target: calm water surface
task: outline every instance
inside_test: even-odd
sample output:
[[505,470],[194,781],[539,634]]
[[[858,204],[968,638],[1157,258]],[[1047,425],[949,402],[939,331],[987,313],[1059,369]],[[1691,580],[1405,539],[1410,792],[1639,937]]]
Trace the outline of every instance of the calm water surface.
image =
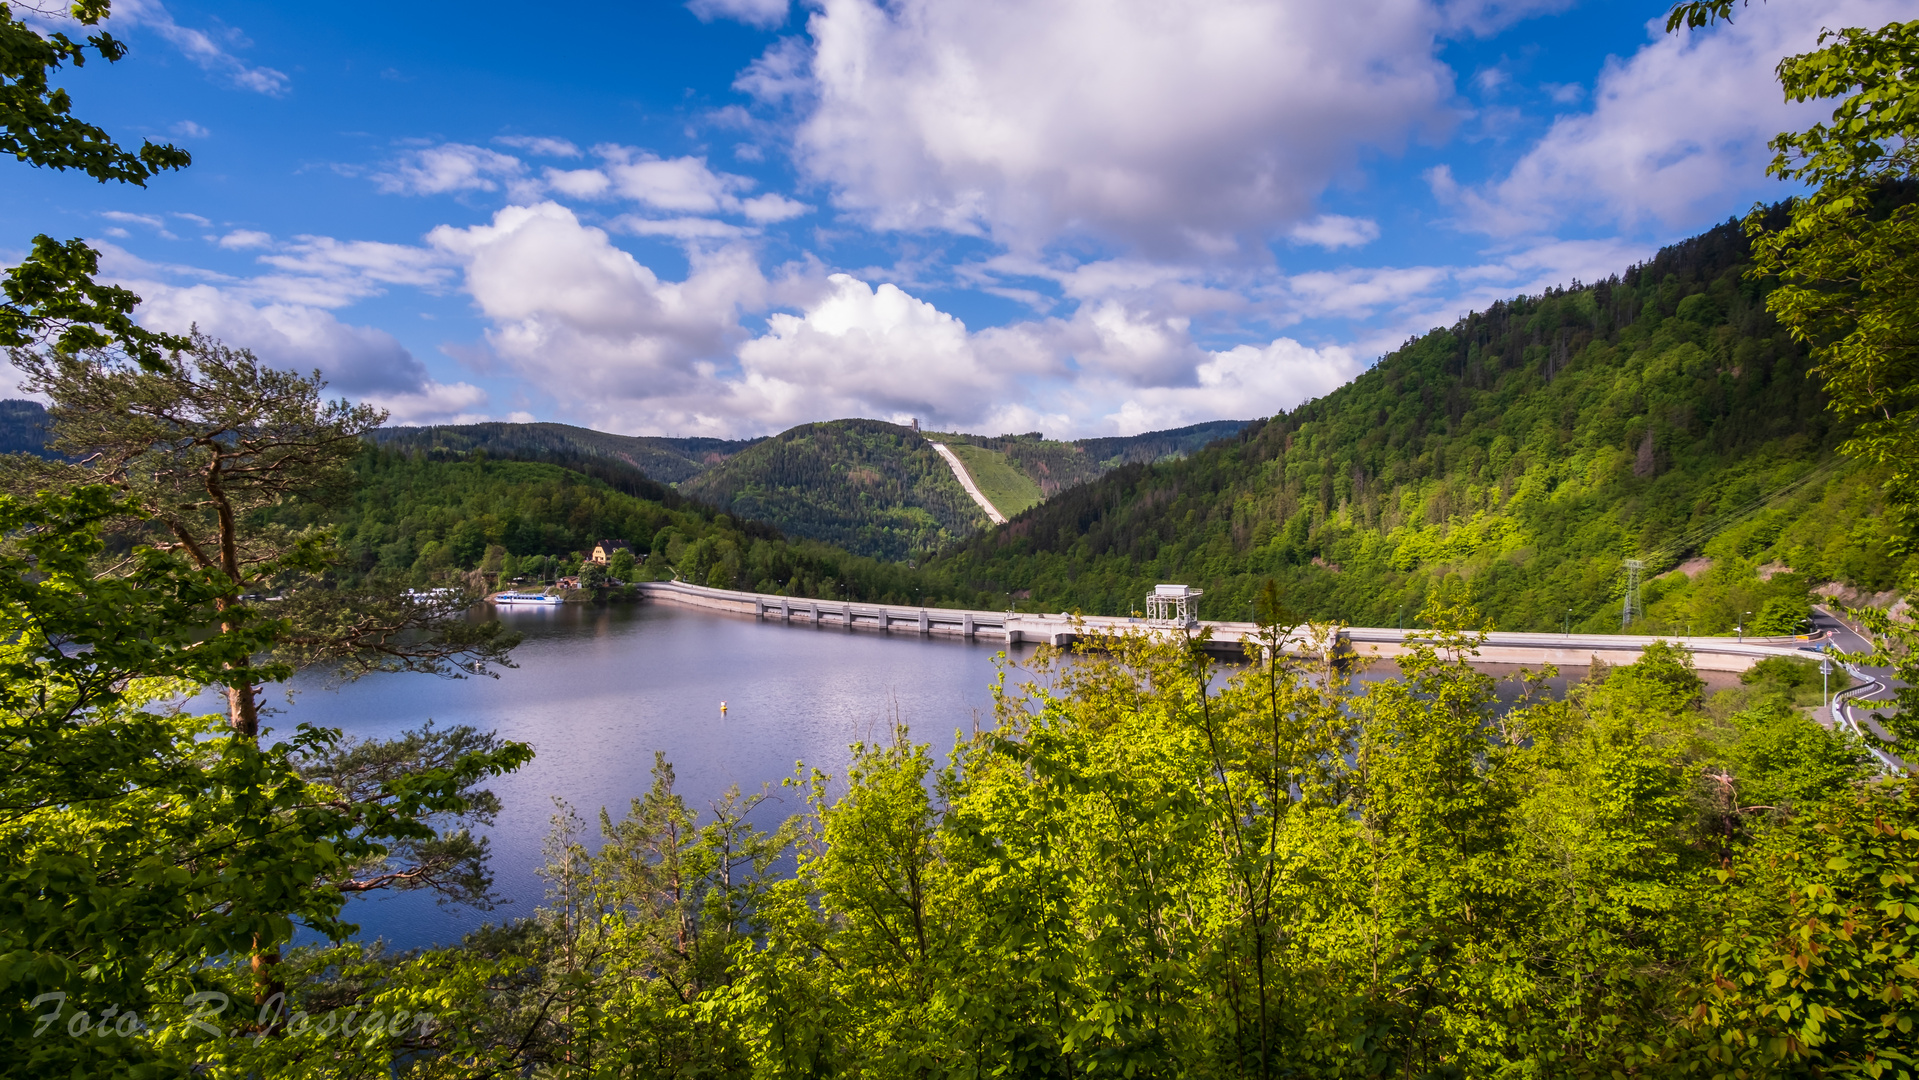
[[[503,620],[526,637],[513,655],[520,666],[495,679],[444,680],[422,675],[379,675],[330,691],[316,678],[295,680],[292,705],[269,722],[285,727],[301,722],[336,728],[363,739],[389,737],[432,720],[439,726],[469,724],[533,746],[537,757],[517,773],[489,783],[504,805],[490,834],[498,893],[508,902],[490,913],[437,904],[425,891],[355,898],[347,912],[368,938],[380,936],[399,948],[450,943],[482,922],[529,916],[545,896],[538,870],[556,796],[565,799],[592,824],[603,806],[616,818],[649,786],[656,749],[676,767],[677,789],[698,810],[734,783],[749,793],[772,784],[781,803],[764,808],[765,826],[800,808],[797,793],[776,791],[800,760],[839,776],[849,759],[849,743],[886,738],[895,715],[922,741],[944,751],[958,730],[992,725],[991,687],[1002,642],[783,625],[660,604],[501,609]],[[1013,659],[1031,655],[1031,646],[1013,648]]]
[[[734,784],[749,793],[771,784],[776,797],[759,811],[765,828],[801,808],[797,793],[777,789],[799,761],[841,776],[853,741],[885,739],[896,716],[918,740],[944,752],[958,731],[990,726],[998,642],[788,625],[658,604],[501,609],[501,618],[526,638],[513,655],[520,666],[491,679],[444,680],[422,675],[380,675],[331,690],[317,677],[294,680],[292,703],[269,722],[286,728],[303,721],[363,738],[386,738],[433,720],[442,727],[466,723],[533,746],[537,757],[519,772],[490,782],[504,806],[490,834],[497,891],[506,903],[491,912],[437,904],[428,892],[377,894],[352,899],[346,912],[368,938],[381,937],[400,948],[452,943],[483,922],[529,916],[543,900],[542,847],[559,797],[580,813],[596,841],[598,810],[606,807],[616,819],[650,784],[655,750],[675,765],[678,790],[697,811]],[[1379,664],[1357,676],[1363,682],[1396,675],[1392,664]],[[1565,669],[1549,688],[1556,695],[1586,673]],[[1506,677],[1518,668],[1485,664],[1484,671]],[[1014,664],[1032,655],[1032,645],[1010,651]],[[1503,680],[1500,696],[1510,702],[1519,686]],[[203,699],[195,705],[217,711],[221,703]]]

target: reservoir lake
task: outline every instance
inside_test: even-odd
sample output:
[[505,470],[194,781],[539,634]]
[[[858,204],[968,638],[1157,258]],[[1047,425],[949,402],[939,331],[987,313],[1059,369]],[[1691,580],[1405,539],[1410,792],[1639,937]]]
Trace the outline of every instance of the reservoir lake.
[[[303,721],[367,740],[391,737],[431,721],[441,727],[466,724],[532,745],[537,757],[516,773],[488,782],[503,806],[489,835],[499,905],[490,912],[438,903],[430,892],[376,893],[349,899],[346,917],[398,949],[453,943],[479,925],[531,916],[546,896],[539,869],[557,798],[565,799],[588,824],[585,840],[596,848],[601,807],[617,820],[650,785],[655,750],[676,768],[676,789],[698,813],[733,784],[749,795],[767,786],[773,795],[754,815],[764,829],[805,807],[798,791],[778,787],[799,761],[842,777],[854,742],[887,739],[895,716],[943,759],[957,732],[992,726],[996,656],[1008,653],[1008,688],[1026,680],[1018,666],[1036,647],[953,637],[792,625],[663,604],[500,608],[498,617],[525,637],[513,655],[518,666],[492,678],[443,679],[422,675],[375,675],[334,689],[317,673],[302,675],[267,696],[280,711],[267,724],[287,730]],[[1585,676],[1585,668],[1567,668],[1549,687],[1556,694]],[[189,703],[194,710],[223,711],[223,701],[208,693]],[[1359,682],[1397,674],[1389,662],[1357,674]],[[1482,665],[1490,674],[1509,675],[1519,669],[1505,665]],[[1517,696],[1517,684],[1502,679],[1501,698]]]
[[[505,902],[490,912],[436,903],[430,892],[376,893],[349,900],[346,917],[398,949],[451,943],[480,924],[530,916],[543,900],[542,848],[560,796],[588,822],[587,840],[597,848],[599,811],[604,806],[616,820],[650,785],[655,751],[663,751],[676,770],[676,789],[697,813],[734,783],[749,794],[769,785],[774,796],[754,816],[765,828],[804,808],[799,791],[778,788],[799,760],[839,777],[850,759],[849,743],[888,739],[894,716],[944,756],[957,730],[991,726],[995,655],[1006,650],[1015,662],[1035,649],[991,640],[792,626],[667,605],[643,604],[500,607],[499,618],[525,638],[513,655],[518,666],[492,678],[451,680],[416,674],[375,675],[329,690],[320,674],[298,676],[289,686],[294,698],[268,724],[289,730],[302,721],[366,739],[389,738],[431,720],[441,728],[465,723],[532,746],[537,757],[517,772],[488,782],[504,804],[489,834],[497,893]],[[223,702],[203,694],[190,707],[215,712]]]

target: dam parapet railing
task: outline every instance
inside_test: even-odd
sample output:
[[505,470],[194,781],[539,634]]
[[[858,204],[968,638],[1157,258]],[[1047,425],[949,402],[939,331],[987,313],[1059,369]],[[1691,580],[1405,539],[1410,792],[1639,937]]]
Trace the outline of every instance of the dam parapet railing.
[[[999,640],[1009,644],[1070,644],[1087,631],[1181,633],[1183,628],[1140,618],[1027,613],[923,607],[791,597],[698,586],[680,582],[646,582],[636,586],[643,600],[814,626]],[[1490,632],[1475,654],[1479,662],[1583,667],[1597,660],[1616,665],[1633,663],[1653,641],[1666,641],[1689,649],[1699,670],[1741,672],[1770,657],[1807,658],[1806,648],[1818,646],[1818,636],[1777,638],[1674,637],[1507,632]],[[1357,660],[1392,659],[1409,654],[1414,641],[1426,639],[1427,631],[1342,626],[1335,648]],[[1248,622],[1205,621],[1197,625],[1212,629],[1211,650],[1230,657],[1244,656],[1244,642],[1257,638],[1258,625]],[[1304,630],[1287,640],[1290,649],[1314,648]]]

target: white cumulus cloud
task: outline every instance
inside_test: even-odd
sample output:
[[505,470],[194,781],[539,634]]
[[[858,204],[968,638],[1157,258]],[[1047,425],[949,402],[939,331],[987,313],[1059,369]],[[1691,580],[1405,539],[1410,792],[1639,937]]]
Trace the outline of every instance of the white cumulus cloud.
[[1324,214],[1295,226],[1288,235],[1294,242],[1316,246],[1329,250],[1363,246],[1378,238],[1380,233],[1377,223],[1370,219],[1328,214]]
[[739,204],[739,211],[752,221],[767,224],[788,220],[809,213],[812,207],[776,193],[768,193],[763,195],[741,200]]
[[909,416],[968,430],[996,431],[1040,429],[1064,435],[1126,434],[1213,419],[1266,416],[1336,387],[1361,370],[1350,349],[1313,349],[1285,337],[1264,345],[1209,352],[1193,342],[1186,318],[1112,301],[1085,304],[1071,318],[1034,320],[970,332],[959,319],[891,284],[874,285],[837,273],[801,313],[769,315],[767,333],[739,347],[740,375],[725,381],[724,401],[768,430],[822,417],[869,416],[902,421]]
[[[694,253],[684,280],[665,280],[560,204],[503,208],[487,225],[436,228],[429,242],[464,268],[466,288],[490,325],[486,343],[497,361],[555,400],[564,414],[606,429],[654,433],[758,434],[813,420],[843,416],[910,417],[963,426],[1117,431],[1126,415],[1183,415],[1216,402],[1227,416],[1267,413],[1325,389],[1319,368],[1284,357],[1258,363],[1237,352],[1225,359],[1194,344],[1186,316],[1111,299],[1083,304],[1074,316],[971,331],[959,318],[893,284],[809,269],[768,281],[750,248],[734,243]],[[770,306],[763,333],[750,334],[741,320]]]
[[685,6],[702,21],[729,19],[762,28],[776,27],[786,20],[791,0],[690,0]]
[[1277,338],[1265,346],[1245,345],[1211,353],[1195,370],[1194,385],[1133,390],[1103,419],[1112,431],[1121,434],[1134,434],[1219,419],[1253,419],[1267,416],[1327,393],[1355,377],[1364,367],[1351,349],[1343,347],[1310,348],[1290,338]]
[[544,180],[551,191],[574,198],[593,199],[603,195],[612,187],[612,181],[606,174],[596,169],[564,170],[549,168],[544,171]]
[[804,169],[833,188],[837,204],[883,229],[930,228],[987,234],[1015,248],[1038,248],[1065,234],[1088,233],[1157,250],[1227,255],[1308,215],[1319,192],[1369,148],[1393,149],[1421,130],[1444,124],[1453,75],[1431,54],[1443,17],[1423,0],[1360,0],[1337,4],[1290,3],[1283,0],[1068,0],[1040,5],[1011,0],[819,0],[807,44],[781,42],[742,75],[737,85],[768,99],[802,96],[808,104],[796,141]]
[[899,420],[912,416],[934,420],[977,417],[1003,396],[1010,385],[1005,373],[986,364],[974,339],[960,320],[888,283],[877,288],[846,274],[833,274],[827,280],[827,292],[800,314],[776,313],[768,317],[768,333],[742,345],[738,351],[742,374],[729,389],[737,404],[759,414],[757,420],[781,427],[824,417],[865,416]]
[[456,142],[408,151],[373,178],[382,191],[392,194],[429,195],[474,191],[496,191],[505,182],[517,181],[524,173],[524,165],[518,158],[481,147]]
[[231,250],[241,250],[270,247],[273,242],[272,236],[265,232],[256,230],[236,229],[219,238],[217,242],[219,247]]
[[665,158],[628,146],[605,144],[594,148],[604,163],[601,167],[572,170],[547,169],[543,177],[550,192],[582,199],[617,197],[636,203],[647,210],[684,216],[647,225],[637,218],[629,218],[625,231],[657,235],[738,236],[743,230],[708,219],[706,226],[690,225],[691,215],[736,215],[762,225],[785,221],[812,211],[812,207],[777,193],[746,196],[757,185],[753,178],[714,170],[703,156]]
[[750,189],[753,183],[748,177],[713,172],[702,157],[663,158],[629,151],[625,148],[609,148],[607,170],[619,195],[655,209],[687,213],[714,213],[737,203],[737,194]]
[[[1751,189],[1772,156],[1765,143],[1777,131],[1805,127],[1830,112],[1831,105],[1785,103],[1773,71],[1781,56],[1813,49],[1821,27],[1881,25],[1890,20],[1919,18],[1919,4],[1911,0],[1810,0],[1739,9],[1734,21],[1707,31],[1667,35],[1662,13],[1647,24],[1649,42],[1628,59],[1610,61],[1593,89],[1590,110],[1561,116],[1504,177],[1482,186],[1462,185],[1443,164],[1428,174],[1436,196],[1455,207],[1461,226],[1498,237],[1537,232],[1571,221],[1596,221],[1628,227],[1694,228],[1742,208],[1727,205],[1727,193]],[[1781,184],[1776,197],[1790,194]]]
[[487,340],[496,354],[541,389],[582,415],[624,430],[693,431],[731,430],[737,419],[702,410],[698,398],[712,386],[713,370],[746,335],[739,324],[741,310],[764,305],[769,287],[750,251],[735,246],[694,256],[691,272],[683,282],[665,281],[611,242],[605,231],[583,224],[568,208],[549,202],[501,209],[489,224],[460,228],[445,225],[430,233],[430,243],[464,265],[465,285],[482,314],[493,323]]
[[224,78],[239,88],[272,96],[283,95],[290,87],[290,79],[285,73],[269,67],[252,65],[239,58],[233,50],[249,47],[250,43],[238,30],[229,27],[215,32],[181,26],[160,0],[116,0],[112,9],[112,21],[117,26],[135,26],[154,32],[204,71]]

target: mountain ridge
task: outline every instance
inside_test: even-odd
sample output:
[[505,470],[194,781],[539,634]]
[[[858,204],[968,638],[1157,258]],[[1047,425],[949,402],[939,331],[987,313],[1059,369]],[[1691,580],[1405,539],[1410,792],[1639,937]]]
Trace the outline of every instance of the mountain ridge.
[[[1123,615],[1161,580],[1205,587],[1208,618],[1247,618],[1265,580],[1277,582],[1296,613],[1372,625],[1404,624],[1435,590],[1454,590],[1506,629],[1620,628],[1627,557],[1657,554],[1642,591],[1645,632],[1727,632],[1771,609],[1780,621],[1803,609],[1810,586],[1831,579],[1874,591],[1908,579],[1919,565],[1886,549],[1873,470],[1834,455],[1848,428],[1825,407],[1805,353],[1764,309],[1770,283],[1747,280],[1745,234],[1730,221],[1606,280],[1512,298],[1409,341],[1346,385],[1179,461],[1125,466],[1058,496],[941,556],[933,567],[986,594],[1029,591],[1036,608]],[[1677,574],[1672,542],[1698,534],[1688,549],[1711,569]]]
[[855,553],[900,561],[920,560],[990,525],[950,472],[923,441],[929,436],[948,443],[1007,516],[1129,462],[1164,460],[1190,453],[1219,437],[1238,431],[1248,421],[1217,421],[1130,436],[1048,441],[1040,432],[994,436],[924,432],[878,419],[845,418],[797,425],[775,435],[742,440],[615,435],[565,424],[493,422],[379,429],[369,439],[388,450],[454,459],[474,455],[557,464],[599,478],[630,494],[670,504],[676,497],[705,501],[734,516],[762,521],[786,534],[842,545]]
[[735,515],[763,520],[787,534],[829,541],[860,554],[896,560],[921,560],[991,525],[929,442],[935,439],[954,451],[993,504],[1010,518],[1039,501],[1135,459],[1158,460],[1185,454],[1245,425],[1245,421],[1220,421],[1133,436],[1067,441],[1045,439],[1041,433],[993,436],[925,431],[872,419],[843,419],[796,426],[727,458],[679,488],[689,497],[705,500]]
[[607,459],[626,463],[656,482],[671,485],[690,478],[763,439],[732,440],[698,437],[623,436],[556,422],[525,423],[493,421],[472,424],[382,427],[369,435],[372,442],[397,450],[440,450],[452,453],[484,451],[493,456],[529,460],[551,460],[555,458]]
[[[1127,463],[1179,457],[1244,426],[1248,421],[1217,421],[1130,436],[1048,441],[1040,432],[987,436],[964,433],[926,433],[880,420],[849,418],[798,425],[775,435],[737,441],[703,437],[624,436],[556,422],[507,422],[387,427],[369,433],[366,441],[384,451],[434,461],[493,459],[553,464],[598,480],[623,493],[675,508],[692,499],[786,535],[837,544],[856,554],[898,561],[920,560],[991,525],[925,440],[928,434],[949,444],[996,506],[1011,517],[1048,497]],[[43,452],[46,416],[37,402],[0,402],[0,443],[14,451]]]

